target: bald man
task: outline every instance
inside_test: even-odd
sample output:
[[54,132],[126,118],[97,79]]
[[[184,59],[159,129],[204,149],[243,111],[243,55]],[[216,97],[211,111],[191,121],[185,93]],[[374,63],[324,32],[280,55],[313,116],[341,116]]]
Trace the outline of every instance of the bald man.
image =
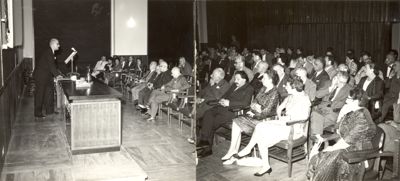
[[[55,62],[56,58],[54,53],[59,50],[60,45],[57,39],[54,38],[49,41],[49,47],[41,56],[35,63],[35,69],[33,75],[35,82],[36,87],[34,95],[34,116],[37,118],[43,118],[47,115],[54,113],[54,90],[53,77],[61,77],[61,72],[56,69]],[[43,108],[45,108],[45,115],[43,112]]]
[[151,94],[149,99],[150,107],[148,113],[151,117],[147,119],[149,121],[154,120],[158,110],[158,106],[160,103],[168,101],[173,92],[178,92],[183,91],[189,88],[191,86],[190,85],[186,79],[181,73],[179,67],[175,67],[171,70],[172,80],[170,81],[159,89],[157,89],[153,90]]

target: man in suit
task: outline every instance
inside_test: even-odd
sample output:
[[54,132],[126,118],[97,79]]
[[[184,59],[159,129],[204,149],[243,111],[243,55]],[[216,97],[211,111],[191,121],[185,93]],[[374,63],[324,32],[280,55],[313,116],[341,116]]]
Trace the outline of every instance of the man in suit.
[[200,124],[201,127],[199,133],[199,142],[196,147],[201,147],[201,150],[199,150],[198,155],[199,158],[208,156],[212,154],[212,149],[214,134],[217,129],[222,125],[232,121],[235,116],[235,112],[232,112],[231,109],[237,107],[245,107],[250,105],[252,94],[254,90],[248,83],[248,77],[244,71],[237,71],[234,76],[235,82],[225,94],[218,102],[215,107],[206,111],[204,115],[203,119]]
[[328,74],[331,80],[334,76],[335,76],[337,72],[335,66],[334,68],[335,62],[334,57],[329,55],[328,55],[324,57],[325,61],[325,70]]
[[323,129],[332,125],[336,125],[338,114],[340,110],[344,105],[352,87],[347,84],[349,76],[347,72],[338,72],[336,76],[333,79],[330,87],[326,89],[322,90],[323,101],[318,105],[313,108],[311,115],[311,134],[323,134]]
[[288,93],[285,87],[283,86],[286,86],[289,76],[289,75],[285,73],[285,68],[280,64],[275,64],[272,68],[273,70],[277,72],[279,78],[279,82],[277,86],[277,89],[280,97],[280,101],[283,101],[288,95]]
[[397,59],[398,54],[396,50],[391,50],[386,56],[385,62],[386,66],[387,67],[382,70],[384,70],[383,75],[384,73],[384,79],[387,80],[388,80],[391,75],[392,73],[393,75],[394,69],[394,63]]
[[317,86],[317,91],[324,89],[326,89],[328,86],[329,88],[330,78],[328,74],[324,69],[325,65],[325,61],[320,58],[320,57],[314,60],[314,71],[315,71],[311,79]]
[[[234,64],[235,70],[233,75],[235,75],[236,72],[240,71],[244,71],[246,74],[250,82],[252,80],[254,76],[253,71],[246,67],[245,68],[245,63],[243,57],[241,56],[237,56],[234,61]],[[232,77],[229,83],[232,84],[234,83],[235,79],[235,77]]]
[[218,100],[227,92],[230,87],[230,84],[224,79],[225,73],[222,68],[217,68],[212,72],[211,77],[209,83],[205,88],[201,90],[198,96],[196,101],[197,105],[196,112],[196,119],[201,119],[206,111],[211,108],[213,107],[207,104],[208,101]]
[[295,70],[295,74],[300,77],[303,82],[305,87],[304,88],[304,92],[308,95],[311,102],[313,102],[315,98],[316,92],[316,87],[317,87],[315,83],[309,79],[307,77],[307,70],[304,68],[300,67]]
[[134,71],[136,67],[136,64],[133,57],[131,56],[128,57],[128,62],[126,68],[127,71]]
[[159,66],[160,68],[160,73],[155,79],[153,83],[149,83],[147,88],[146,88],[139,92],[139,102],[138,106],[143,109],[147,109],[149,108],[148,103],[149,97],[150,99],[151,91],[154,90],[159,89],[164,85],[171,81],[172,78],[171,73],[168,69],[168,65],[164,60],[160,60]]
[[377,118],[379,108],[381,107],[380,101],[382,100],[384,92],[384,81],[377,75],[379,75],[379,71],[376,67],[374,63],[369,63],[364,67],[366,67],[365,72],[366,76],[362,78],[361,79],[358,85],[357,84],[358,89],[362,89],[364,91],[363,98],[361,102],[363,106],[367,108],[370,112],[373,119]]
[[160,103],[168,101],[172,93],[179,93],[177,92],[183,91],[189,88],[190,86],[188,82],[185,77],[181,74],[179,67],[175,67],[171,69],[172,80],[170,81],[159,89],[156,89],[152,91],[149,99],[150,108],[148,113],[151,117],[146,120],[150,121],[154,120],[158,110],[158,106]]
[[34,95],[34,116],[37,118],[44,118],[45,116],[43,113],[43,108],[45,108],[45,114],[49,115],[54,113],[54,88],[53,77],[61,78],[61,74],[59,70],[56,69],[55,62],[56,57],[55,56],[55,52],[59,50],[60,45],[58,39],[52,38],[49,43],[50,48],[46,50],[36,62],[34,71],[33,76],[35,80],[36,89]]
[[[398,110],[398,103],[400,91],[400,61],[395,61],[393,69],[395,69],[394,70],[391,77],[385,82],[386,84],[387,91],[384,96],[383,103],[381,110],[382,115],[381,116],[377,121],[379,122],[383,122],[389,111],[390,107],[392,107],[393,105],[394,110]],[[400,113],[400,112],[398,112],[394,111],[393,113],[395,118],[399,119]]]
[[187,76],[193,76],[192,69],[191,65],[188,63],[184,57],[180,57],[179,60],[179,68],[182,70],[180,70],[182,74],[182,75]]
[[139,83],[131,89],[132,96],[132,100],[135,102],[137,102],[139,97],[139,92],[144,89],[151,80],[155,80],[154,79],[157,75],[157,63],[154,61],[152,61],[149,66],[149,72],[145,75],[144,75],[143,79],[139,80]]
[[252,53],[252,57],[254,64],[253,62],[252,68],[253,74],[256,74],[257,72],[257,67],[260,62],[262,62],[261,58],[261,54],[257,51],[256,51]]

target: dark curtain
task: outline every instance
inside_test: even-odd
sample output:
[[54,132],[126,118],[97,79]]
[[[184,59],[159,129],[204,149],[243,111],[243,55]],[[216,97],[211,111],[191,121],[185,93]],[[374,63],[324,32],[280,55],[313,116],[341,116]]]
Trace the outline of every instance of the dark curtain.
[[339,61],[344,61],[344,58],[346,49],[351,48],[355,50],[357,57],[362,50],[371,52],[373,58],[378,64],[382,64],[386,53],[390,48],[391,44],[391,23],[395,22],[400,20],[399,13],[399,2],[395,1],[293,1],[243,1],[239,2],[217,1],[209,1],[207,5],[209,41],[212,47],[214,42],[219,42],[224,41],[227,46],[227,40],[232,32],[241,35],[239,39],[244,47],[255,48],[267,48],[271,49],[279,46],[286,47],[301,47],[306,51],[311,51],[318,55],[322,55],[328,47],[334,48],[336,56]]
[[60,69],[64,72],[70,72],[70,66],[63,63],[63,60],[72,52],[70,47],[74,47],[79,52],[75,58],[76,65],[84,66],[87,64],[93,64],[100,59],[101,55],[110,56],[111,42],[110,32],[111,28],[110,10],[111,0],[87,0],[83,1],[71,0],[59,0],[55,1],[43,0],[34,0],[33,4],[35,46],[35,55],[37,59],[45,49],[49,48],[49,39],[55,37],[60,40],[61,48],[57,55],[59,69]]

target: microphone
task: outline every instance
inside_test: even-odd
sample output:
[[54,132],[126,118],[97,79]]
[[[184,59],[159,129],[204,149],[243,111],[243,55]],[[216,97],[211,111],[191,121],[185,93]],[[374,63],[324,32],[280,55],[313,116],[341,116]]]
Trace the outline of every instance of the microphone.
[[77,52],[75,48],[73,47],[70,49],[75,52]]

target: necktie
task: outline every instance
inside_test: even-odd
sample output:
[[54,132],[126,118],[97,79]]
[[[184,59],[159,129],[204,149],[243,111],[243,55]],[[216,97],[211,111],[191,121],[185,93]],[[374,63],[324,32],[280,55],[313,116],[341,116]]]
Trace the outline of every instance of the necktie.
[[330,96],[329,95],[329,100],[332,100],[332,97],[333,99],[336,93],[337,89],[336,87],[332,92]]

